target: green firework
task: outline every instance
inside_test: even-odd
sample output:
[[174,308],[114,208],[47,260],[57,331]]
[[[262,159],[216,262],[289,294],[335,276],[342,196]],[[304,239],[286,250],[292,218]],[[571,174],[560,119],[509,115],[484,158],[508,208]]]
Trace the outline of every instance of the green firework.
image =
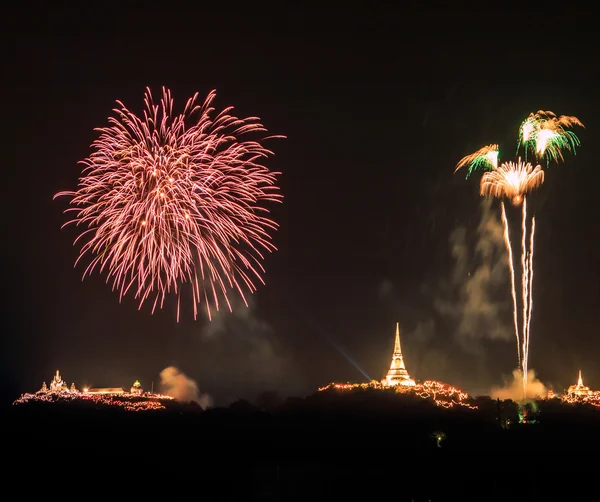
[[472,154],[465,156],[456,166],[455,172],[463,167],[467,167],[467,170],[466,179],[476,170],[490,171],[498,167],[498,162],[499,150],[497,144],[491,144],[481,148]]

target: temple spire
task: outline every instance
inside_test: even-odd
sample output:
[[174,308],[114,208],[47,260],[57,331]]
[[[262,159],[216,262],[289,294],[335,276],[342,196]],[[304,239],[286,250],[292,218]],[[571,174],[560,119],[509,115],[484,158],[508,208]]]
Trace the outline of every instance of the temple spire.
[[408,386],[414,386],[415,382],[410,377],[406,369],[403,358],[400,341],[399,323],[397,323],[396,328],[394,350],[391,365],[385,379],[383,380],[384,384],[391,386],[399,385]]
[[395,342],[394,351],[394,356],[397,354],[401,355],[400,334],[399,333],[399,323],[397,323],[396,328]]
[[593,393],[588,387],[584,386],[582,376],[581,370],[579,370],[578,381],[576,385],[572,385],[568,387],[567,394],[582,397],[588,396]]

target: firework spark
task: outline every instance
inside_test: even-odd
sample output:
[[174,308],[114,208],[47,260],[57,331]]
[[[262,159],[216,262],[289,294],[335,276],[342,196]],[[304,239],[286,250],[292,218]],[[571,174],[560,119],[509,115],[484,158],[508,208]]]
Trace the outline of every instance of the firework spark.
[[[527,397],[529,340],[530,335],[531,315],[533,308],[533,254],[535,223],[535,218],[532,218],[531,230],[528,230],[527,219],[527,202],[525,194],[543,184],[544,174],[540,166],[533,167],[528,163],[523,163],[519,159],[518,163],[508,162],[503,164],[498,168],[483,175],[480,190],[480,194],[500,198],[509,197],[515,206],[521,205],[522,214],[521,223],[521,253],[520,257],[521,273],[521,287],[520,298],[517,294],[515,276],[514,250],[509,231],[509,224],[504,203],[501,201],[501,213],[504,230],[504,241],[507,249],[511,283],[511,294],[513,302],[513,317],[517,346],[518,361],[523,377],[523,395]],[[521,310],[522,326],[519,330],[519,310]],[[519,300],[522,305],[519,309]],[[529,241],[526,240],[529,233]]]
[[531,233],[528,249],[527,244],[527,203],[524,198],[522,208],[522,237],[521,250],[522,290],[521,294],[522,306],[522,362],[523,384],[524,396],[527,396],[529,340],[531,311],[533,306],[532,291],[533,269],[533,245],[535,226],[535,218],[532,218]]
[[482,147],[472,154],[466,156],[459,161],[454,172],[456,172],[463,167],[467,167],[468,169],[466,177],[468,178],[474,170],[488,170],[495,169],[498,164],[498,159],[499,149],[497,144],[493,144]]
[[510,238],[509,228],[506,213],[504,202],[501,202],[501,214],[504,231],[504,241],[507,249],[510,275],[511,281],[511,292],[513,304],[513,316],[514,326],[517,343],[517,357],[520,367],[521,365],[521,361],[520,342],[518,320],[518,307],[515,282],[515,272],[512,248]]
[[280,173],[270,171],[261,163],[272,153],[257,140],[246,139],[246,134],[267,132],[257,117],[241,119],[231,115],[232,107],[225,108],[213,117],[215,90],[209,93],[203,104],[198,105],[198,93],[188,100],[182,114],[174,115],[172,93],[163,87],[160,104],[154,103],[150,89],[145,92],[145,110],[141,118],[129,110],[119,100],[107,127],[99,128],[100,136],[92,143],[93,153],[81,163],[85,166],[76,191],[63,191],[54,196],[70,196],[70,207],[64,212],[75,212],[74,217],[63,226],[73,223],[84,228],[74,242],[83,241],[76,264],[85,256],[92,257],[82,277],[95,271],[104,272],[121,299],[132,288],[141,308],[145,301],[152,301],[152,314],[171,294],[177,298],[177,320],[179,320],[181,289],[189,286],[195,320],[198,313],[198,304],[204,301],[210,319],[212,302],[218,311],[220,295],[231,309],[227,293],[235,289],[245,301],[244,291],[255,292],[254,280],[262,281],[264,251],[276,251],[270,235],[278,226],[269,216],[265,203],[282,201],[276,178]]
[[480,183],[480,192],[482,196],[491,196],[497,198],[510,198],[514,205],[519,205],[523,202],[525,194],[540,186],[544,181],[544,173],[540,165],[534,167],[529,163],[525,163],[520,160],[517,162],[506,162],[491,171],[484,173]]
[[[517,343],[517,351],[519,366],[523,376],[523,395],[527,396],[529,342],[530,334],[531,317],[533,308],[533,259],[535,224],[535,217],[531,221],[531,229],[528,231],[527,218],[527,201],[525,195],[522,196],[521,247],[520,263],[521,267],[521,287],[520,298],[517,294],[515,275],[514,251],[509,231],[509,224],[506,213],[504,202],[501,202],[501,212],[504,229],[504,240],[507,249],[511,283],[511,293],[513,304],[513,316],[514,326]],[[521,330],[519,326],[519,311],[521,311],[522,324]],[[519,300],[522,306],[519,310]],[[526,240],[529,233],[529,241]]]
[[507,162],[492,171],[484,173],[481,180],[480,189],[480,194],[500,198],[509,198],[515,206],[522,205],[521,244],[521,297],[522,327],[519,331],[518,301],[516,289],[514,255],[504,203],[501,203],[502,222],[504,227],[504,239],[508,254],[509,268],[511,276],[511,292],[513,303],[513,316],[515,333],[517,340],[517,353],[520,367],[522,371],[524,396],[527,396],[527,386],[529,341],[531,314],[533,307],[533,252],[535,225],[535,218],[532,218],[529,245],[527,248],[527,209],[526,194],[541,185],[544,180],[544,173],[540,165],[534,167],[529,163],[524,163],[519,158],[518,162]]
[[564,161],[563,151],[568,151],[574,153],[580,142],[576,134],[568,129],[576,126],[585,127],[577,117],[563,115],[558,117],[551,111],[540,110],[535,113],[531,113],[521,125],[519,132],[519,144],[517,151],[522,144],[526,153],[532,151],[538,159],[546,158],[547,164],[551,161]]
[[[528,230],[526,195],[544,183],[544,173],[540,165],[533,167],[527,160],[527,152],[531,150],[538,159],[545,158],[547,166],[552,161],[564,160],[563,152],[567,151],[573,153],[580,144],[578,137],[568,129],[575,126],[584,127],[578,118],[571,116],[558,116],[550,111],[540,110],[530,114],[520,127],[517,151],[523,146],[525,153],[525,162],[508,162],[498,166],[498,145],[490,145],[464,158],[458,163],[455,172],[462,167],[468,166],[467,179],[474,169],[485,170],[480,183],[480,194],[501,199],[509,198],[515,206],[521,206],[522,213],[521,234],[521,258],[520,262],[521,286],[520,299],[517,295],[515,257],[509,231],[509,224],[504,203],[501,200],[501,211],[504,230],[504,239],[508,253],[508,257],[513,305],[513,318],[516,338],[519,368],[523,376],[524,399],[527,394],[527,380],[530,330],[533,307],[533,256],[535,225],[535,218],[531,218],[531,226]],[[522,317],[520,329],[519,317]]]

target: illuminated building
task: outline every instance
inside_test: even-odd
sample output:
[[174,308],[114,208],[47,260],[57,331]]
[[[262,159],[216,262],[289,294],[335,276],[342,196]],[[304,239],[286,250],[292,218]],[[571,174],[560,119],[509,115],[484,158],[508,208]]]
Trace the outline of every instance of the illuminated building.
[[592,394],[592,392],[589,387],[584,386],[582,379],[581,370],[579,370],[579,376],[577,385],[571,385],[568,389],[567,393],[571,396],[573,395],[577,396],[582,397],[588,396]]
[[129,411],[138,412],[152,410],[165,410],[164,401],[174,401],[173,397],[166,395],[143,392],[140,382],[136,380],[132,386],[130,392],[126,392],[123,388],[117,387],[93,388],[83,387],[82,391],[77,390],[74,383],[69,388],[57,369],[56,374],[48,387],[44,381],[42,388],[33,394],[29,393],[22,394],[18,399],[14,401],[12,405],[20,405],[32,402],[52,403],[61,402],[65,403],[70,402],[92,402],[99,406],[117,407]]
[[49,388],[47,387],[44,381],[42,387],[39,392],[78,392],[73,382],[71,386],[70,390],[66,382],[62,379],[60,375],[59,370],[57,370],[56,373],[51,382]]
[[477,409],[477,406],[470,403],[471,399],[468,394],[456,388],[442,382],[427,380],[418,384],[409,376],[404,363],[400,342],[399,323],[397,323],[393,356],[390,368],[385,378],[380,381],[373,380],[367,383],[337,383],[333,382],[317,389],[321,391],[350,392],[355,390],[363,391],[368,389],[390,391],[400,394],[412,394],[424,399],[430,399],[438,406],[446,408],[457,406],[465,407],[469,409]]
[[143,389],[140,383],[137,379],[132,386],[130,390],[130,393],[139,395],[143,394]]
[[124,394],[125,392],[126,391],[122,388],[91,388],[87,389],[86,394]]
[[54,392],[58,392],[65,391],[68,389],[66,382],[63,381],[59,373],[59,370],[57,370],[55,375],[52,381],[51,381],[49,390]]
[[411,379],[405,367],[400,343],[399,324],[397,322],[394,349],[391,365],[386,377],[382,380],[382,384],[388,386],[396,386],[398,385],[411,387],[415,385],[415,381]]

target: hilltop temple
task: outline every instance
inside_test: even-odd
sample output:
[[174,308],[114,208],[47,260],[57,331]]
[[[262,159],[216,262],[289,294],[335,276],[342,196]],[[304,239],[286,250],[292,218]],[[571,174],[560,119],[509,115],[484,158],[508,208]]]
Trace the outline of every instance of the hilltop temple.
[[576,396],[583,397],[593,394],[589,387],[584,386],[582,379],[581,370],[579,370],[579,376],[577,385],[572,385],[569,387],[567,392],[570,396],[574,395]]
[[411,379],[405,367],[400,343],[399,324],[398,322],[396,328],[394,351],[390,368],[386,376],[381,383],[386,386],[395,386],[399,385],[404,386],[415,386],[415,381]]
[[55,375],[53,379],[50,384],[49,388],[47,387],[45,382],[43,382],[43,385],[39,392],[78,392],[73,382],[69,390],[66,382],[62,379],[60,375],[59,370],[57,370]]

